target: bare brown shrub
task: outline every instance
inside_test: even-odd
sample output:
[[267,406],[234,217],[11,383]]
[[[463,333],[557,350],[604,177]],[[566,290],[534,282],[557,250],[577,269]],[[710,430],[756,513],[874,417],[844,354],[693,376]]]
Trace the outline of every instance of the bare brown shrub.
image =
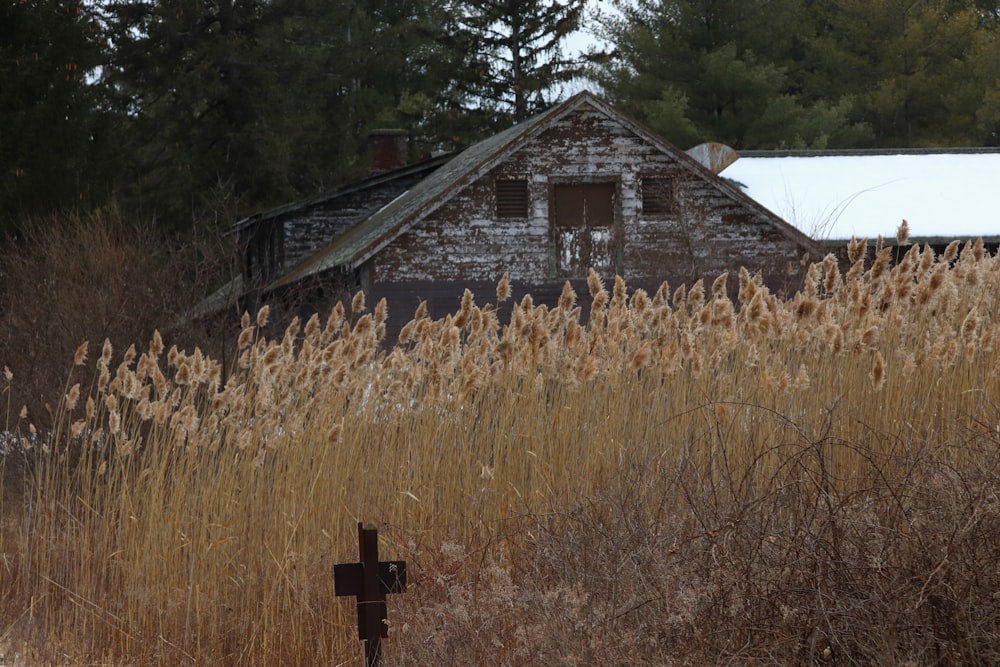
[[27,405],[30,420],[42,429],[51,425],[51,414],[66,378],[66,361],[84,340],[98,346],[103,340],[132,341],[149,339],[157,328],[187,347],[199,345],[221,356],[232,335],[217,322],[187,323],[184,313],[208,285],[217,280],[221,269],[213,256],[195,243],[180,244],[156,232],[152,225],[132,225],[114,208],[84,216],[70,215],[26,223],[22,239],[0,246],[0,357],[17,378],[9,398],[17,406]]

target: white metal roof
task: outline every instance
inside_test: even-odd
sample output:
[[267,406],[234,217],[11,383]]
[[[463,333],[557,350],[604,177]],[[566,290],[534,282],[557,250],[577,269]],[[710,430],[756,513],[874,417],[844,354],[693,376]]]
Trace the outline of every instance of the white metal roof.
[[720,174],[741,184],[748,195],[817,241],[856,238],[894,237],[901,220],[908,220],[911,237],[938,237],[955,238],[1000,237],[1000,150],[935,149],[895,153],[867,151],[843,152],[747,152]]

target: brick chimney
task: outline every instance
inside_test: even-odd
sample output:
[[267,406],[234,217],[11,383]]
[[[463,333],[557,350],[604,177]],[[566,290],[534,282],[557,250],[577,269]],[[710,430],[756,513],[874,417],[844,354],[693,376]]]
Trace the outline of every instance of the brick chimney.
[[370,169],[371,175],[377,175],[403,167],[407,164],[408,140],[408,134],[406,130],[398,129],[377,129],[369,132],[370,162]]

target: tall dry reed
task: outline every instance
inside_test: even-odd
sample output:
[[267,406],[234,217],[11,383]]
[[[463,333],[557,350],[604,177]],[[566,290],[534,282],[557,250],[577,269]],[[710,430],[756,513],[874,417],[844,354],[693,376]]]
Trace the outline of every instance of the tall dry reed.
[[[782,300],[743,270],[735,303],[728,298],[727,278],[648,293],[591,274],[588,325],[569,285],[554,307],[509,300],[508,278],[501,279],[495,303],[481,304],[467,291],[457,312],[435,321],[420,307],[394,346],[383,345],[387,304],[365,305],[363,294],[323,318],[293,322],[280,339],[263,338],[268,312],[242,318],[238,361],[230,373],[201,352],[168,348],[158,333],[145,349],[115,350],[111,341],[77,350],[80,368],[92,359],[91,385],[68,378],[51,437],[34,445],[37,460],[18,527],[3,538],[5,631],[52,655],[117,664],[357,664],[353,606],[333,597],[332,564],[357,558],[353,527],[358,520],[380,522],[383,556],[409,559],[413,587],[392,602],[389,658],[397,664],[513,664],[700,663],[732,660],[811,664],[815,660],[961,663],[1000,657],[997,629],[974,618],[996,604],[978,588],[1000,581],[997,459],[1000,260],[971,243],[938,256],[916,246],[893,267],[884,248],[867,267],[857,242],[846,274],[832,257],[810,266],[802,292]],[[980,578],[976,590],[956,587],[970,571]],[[874,632],[887,617],[897,635]]]

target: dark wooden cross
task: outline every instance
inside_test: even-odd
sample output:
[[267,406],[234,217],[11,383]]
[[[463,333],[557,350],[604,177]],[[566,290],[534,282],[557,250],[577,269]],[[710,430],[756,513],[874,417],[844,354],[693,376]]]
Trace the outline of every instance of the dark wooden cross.
[[403,593],[406,588],[406,561],[378,561],[378,539],[376,526],[369,524],[366,528],[360,521],[358,525],[360,562],[334,565],[335,596],[355,596],[357,600],[357,610],[359,638],[364,643],[365,657],[365,667],[381,667],[381,639],[388,636],[386,595],[392,593]]

